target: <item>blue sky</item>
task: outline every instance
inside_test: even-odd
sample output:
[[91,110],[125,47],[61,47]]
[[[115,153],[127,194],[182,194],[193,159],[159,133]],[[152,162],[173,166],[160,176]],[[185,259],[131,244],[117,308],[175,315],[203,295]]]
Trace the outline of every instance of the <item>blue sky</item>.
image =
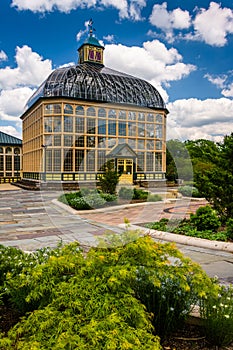
[[149,1],[143,0],[1,0],[0,8],[0,130],[21,138],[21,125],[20,116],[29,97],[54,69],[64,65],[77,63],[77,50],[87,35],[87,23],[91,17],[94,21],[95,35],[105,46],[105,65],[112,68],[147,80],[157,88],[163,97],[169,110],[167,134],[168,138],[177,138],[182,140],[203,138],[220,141],[223,136],[232,132],[233,118],[233,6],[231,0],[194,2],[190,0]]

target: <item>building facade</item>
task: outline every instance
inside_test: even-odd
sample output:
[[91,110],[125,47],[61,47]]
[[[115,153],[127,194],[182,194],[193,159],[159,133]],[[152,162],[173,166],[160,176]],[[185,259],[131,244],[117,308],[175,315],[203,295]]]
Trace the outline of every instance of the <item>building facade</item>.
[[17,182],[20,178],[22,158],[22,140],[7,134],[0,131],[0,184],[8,182]]
[[131,183],[151,183],[152,185],[165,180],[166,162],[166,119],[168,111],[160,94],[152,85],[141,79],[104,67],[103,60],[104,49],[90,31],[89,36],[79,49],[79,61],[76,66],[60,68],[54,71],[38,89],[28,102],[27,109],[21,117],[23,124],[23,179],[50,182],[90,183],[98,180],[99,175],[103,173],[106,162],[112,158],[115,168],[121,175],[120,181]]

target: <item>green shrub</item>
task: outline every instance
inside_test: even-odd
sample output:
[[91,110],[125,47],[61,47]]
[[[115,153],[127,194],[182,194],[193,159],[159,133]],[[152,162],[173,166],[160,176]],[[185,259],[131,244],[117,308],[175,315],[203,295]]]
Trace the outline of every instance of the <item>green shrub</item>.
[[153,194],[149,193],[147,199],[148,202],[153,202],[162,201],[161,195],[160,197],[158,194]]
[[113,194],[105,193],[100,192],[100,196],[107,202],[115,202],[117,199],[117,195]]
[[145,191],[141,189],[134,188],[133,193],[133,199],[146,200],[148,196],[149,192],[147,191]]
[[218,295],[213,295],[201,300],[201,305],[200,309],[202,318],[204,322],[203,326],[205,330],[205,334],[209,342],[217,346],[225,346],[230,344],[233,340],[233,290],[232,286],[222,286],[220,290]]
[[68,204],[73,208],[77,210],[87,210],[95,208],[99,208],[104,206],[106,202],[104,198],[103,198],[97,193],[93,193],[80,198],[79,197],[75,198],[69,200]]
[[12,303],[16,308],[23,303],[29,306],[28,311],[18,324],[9,331],[7,336],[0,337],[0,348],[5,350],[18,349],[46,349],[50,350],[71,349],[104,349],[161,350],[158,337],[152,333],[166,335],[186,317],[196,300],[216,291],[214,284],[197,264],[186,258],[171,244],[162,244],[154,242],[150,236],[138,237],[138,233],[129,231],[123,235],[114,235],[103,240],[99,247],[90,249],[86,254],[82,253],[79,246],[74,243],[57,249],[56,253],[34,267],[28,266],[18,275],[7,275],[5,285]]
[[228,238],[229,239],[233,240],[233,218],[230,218],[226,223],[226,234]]
[[220,227],[221,223],[215,211],[208,205],[203,207],[198,208],[195,214],[190,214],[190,222],[200,231],[209,230],[216,231]]
[[118,193],[119,198],[124,199],[131,200],[133,198],[134,190],[130,187],[121,187]]
[[179,187],[179,191],[183,196],[190,197],[200,198],[201,196],[197,188],[189,185],[184,185],[186,186],[181,186]]

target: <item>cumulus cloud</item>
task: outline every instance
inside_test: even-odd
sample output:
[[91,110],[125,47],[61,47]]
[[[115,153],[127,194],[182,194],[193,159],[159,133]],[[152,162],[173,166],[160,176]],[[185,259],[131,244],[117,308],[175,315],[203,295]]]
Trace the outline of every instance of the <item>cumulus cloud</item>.
[[2,61],[6,61],[8,58],[6,54],[2,49],[0,52],[0,63]]
[[41,56],[34,52],[33,52],[31,48],[25,45],[25,46],[16,48],[16,54],[15,58],[17,66],[16,68],[12,68],[8,67],[0,69],[0,89],[9,89],[22,86],[37,86],[50,74],[52,70],[52,66],[51,61],[47,59],[43,60]]
[[207,74],[203,77],[206,78],[207,78],[207,80],[219,88],[223,88],[226,81],[227,77],[226,75],[221,76],[217,76],[215,77],[209,74]]
[[108,42],[113,43],[115,40],[114,35],[112,35],[108,34],[108,35],[103,37],[104,40]]
[[233,110],[233,100],[225,98],[200,100],[193,98],[191,99],[186,99],[178,100],[172,103],[168,103],[167,107],[170,112],[168,116],[168,138],[174,138],[174,131],[180,135],[180,138],[184,140],[189,139],[195,140],[201,138],[211,139],[214,141],[219,141],[232,130],[233,116],[232,112]]
[[61,12],[68,13],[72,10],[87,8],[95,8],[95,7],[99,9],[108,7],[112,7],[118,10],[120,18],[130,18],[134,20],[141,20],[141,11],[146,5],[146,0],[90,0],[32,0],[34,1],[26,0],[12,0],[11,6],[15,8],[20,11],[25,10],[29,10],[33,12],[45,13],[55,11],[57,10]]
[[173,35],[173,30],[176,29],[186,29],[190,27],[191,23],[191,18],[189,12],[185,10],[185,11],[179,8],[169,11],[167,9],[167,3],[165,2],[161,4],[154,4],[152,12],[149,18],[150,23],[158,28],[162,30],[166,33],[166,37],[168,41],[172,41],[174,40]]
[[105,64],[110,67],[144,79],[152,83],[156,87],[163,85],[161,84],[169,85],[169,82],[182,79],[190,74],[195,69],[194,65],[182,63],[182,57],[175,48],[168,49],[164,44],[157,40],[144,42],[142,47],[135,46],[129,47],[119,44],[110,44],[105,46]]
[[12,2],[11,6],[16,8],[21,11],[22,10],[29,10],[33,12],[41,12],[39,13],[51,12],[57,10],[63,12],[68,13],[72,10],[79,8],[89,8],[96,5],[97,1],[95,0],[32,0],[34,1],[26,0],[12,0]]
[[14,126],[0,126],[0,131],[4,132],[5,133],[16,137],[21,139],[22,137],[22,136],[21,132],[17,130]]
[[195,19],[193,23],[195,32],[195,38],[201,40],[210,45],[217,46],[221,47],[225,45],[227,41],[227,35],[233,33],[233,11],[229,8],[221,8],[220,4],[213,2],[211,2],[208,9],[201,8],[198,12]]
[[230,83],[228,87],[222,90],[222,94],[226,97],[233,97],[233,83]]

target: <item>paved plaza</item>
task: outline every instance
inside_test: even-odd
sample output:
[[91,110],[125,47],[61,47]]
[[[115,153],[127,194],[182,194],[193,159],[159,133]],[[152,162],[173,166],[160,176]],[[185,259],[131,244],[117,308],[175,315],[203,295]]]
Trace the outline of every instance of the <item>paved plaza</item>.
[[[101,209],[90,211],[76,211],[56,201],[60,193],[52,191],[29,191],[17,188],[17,186],[0,184],[0,244],[17,247],[26,251],[33,251],[40,248],[48,246],[54,247],[61,242],[66,243],[78,240],[85,248],[98,244],[98,238],[107,233],[112,233],[117,234],[124,231],[119,225],[123,224],[126,219],[132,224],[136,225],[151,221],[156,221],[163,217],[181,219],[189,215],[190,212],[194,212],[200,205],[204,205],[205,201],[191,201],[188,199],[182,199],[152,203],[145,203],[134,205],[127,204],[122,207],[117,207],[106,209]],[[229,283],[233,283],[233,254],[227,251],[207,249],[195,246],[177,244],[178,248],[185,254],[200,264],[210,276],[218,276],[222,282]]]

